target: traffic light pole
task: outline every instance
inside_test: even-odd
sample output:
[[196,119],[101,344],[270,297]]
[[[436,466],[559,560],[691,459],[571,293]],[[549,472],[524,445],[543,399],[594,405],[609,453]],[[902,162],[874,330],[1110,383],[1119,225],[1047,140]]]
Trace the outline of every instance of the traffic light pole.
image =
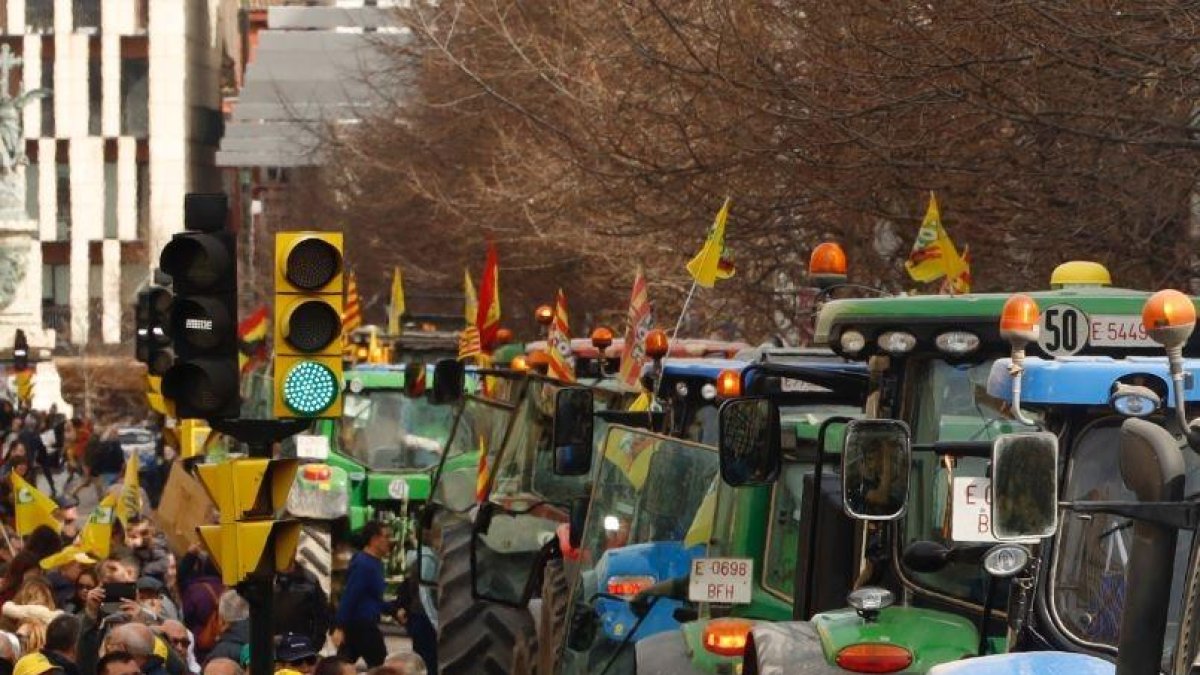
[[[250,609],[250,655],[249,672],[253,675],[274,673],[274,571],[269,568],[266,572],[252,575],[237,585],[236,590],[248,602]],[[250,458],[271,458],[273,444],[306,430],[311,424],[311,420],[297,419],[280,420],[226,419],[209,420],[210,428],[248,444]]]

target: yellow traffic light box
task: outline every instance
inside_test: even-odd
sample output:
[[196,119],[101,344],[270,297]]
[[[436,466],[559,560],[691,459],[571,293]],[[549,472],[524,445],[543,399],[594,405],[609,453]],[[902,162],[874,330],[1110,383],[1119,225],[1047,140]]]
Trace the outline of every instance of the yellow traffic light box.
[[342,367],[342,321],[344,278],[343,235],[339,232],[281,232],[276,235],[275,276],[274,385],[273,410],[275,418],[306,418],[339,417],[341,413]]
[[283,511],[298,465],[295,459],[237,459],[215,464],[202,464],[195,467],[198,477],[219,510],[219,524],[199,527],[200,535],[214,557],[226,585],[236,584],[251,574],[273,568],[278,571],[286,570],[294,558],[301,524],[293,520],[274,520]]

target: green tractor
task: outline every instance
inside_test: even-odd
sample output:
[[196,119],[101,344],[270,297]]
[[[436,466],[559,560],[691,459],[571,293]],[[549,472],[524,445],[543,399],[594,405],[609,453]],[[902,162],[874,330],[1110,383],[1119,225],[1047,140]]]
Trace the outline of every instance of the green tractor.
[[[1028,419],[1009,419],[1005,403],[987,394],[986,381],[995,359],[1009,355],[1013,346],[1001,336],[999,325],[1008,294],[833,300],[823,307],[817,319],[816,339],[847,359],[867,362],[872,380],[865,416],[905,426],[911,434],[911,470],[904,498],[892,510],[866,511],[851,504],[847,459],[828,469],[843,481],[843,510],[854,518],[848,532],[845,524],[813,523],[808,543],[802,537],[799,550],[814,555],[826,537],[850,537],[856,577],[845,608],[820,611],[804,594],[813,588],[812,579],[797,579],[792,622],[754,624],[745,643],[745,672],[791,672],[787,664],[801,661],[822,664],[831,672],[926,672],[932,665],[980,653],[1006,651],[1008,644],[1003,614],[989,608],[1006,606],[1007,586],[993,594],[982,570],[983,555],[996,540],[978,510],[988,487],[987,472],[991,443],[999,435],[1031,429]],[[1032,341],[1023,348],[1038,356],[1154,354],[1157,347],[1142,330],[1140,312],[1148,293],[1111,287],[1107,271],[1093,263],[1067,263],[1054,271],[1050,290],[1030,293],[1042,309]],[[767,424],[774,404],[744,405],[744,414],[724,416],[732,425],[723,432],[723,459],[769,467],[778,463],[778,435],[752,444],[737,440],[750,426]]]

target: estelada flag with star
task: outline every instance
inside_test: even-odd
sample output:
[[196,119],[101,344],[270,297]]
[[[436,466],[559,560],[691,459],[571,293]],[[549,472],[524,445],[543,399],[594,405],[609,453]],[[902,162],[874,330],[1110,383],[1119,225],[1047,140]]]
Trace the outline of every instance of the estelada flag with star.
[[731,200],[727,197],[717,214],[702,249],[687,265],[687,269],[697,285],[707,288],[712,288],[717,280],[723,280],[732,277],[735,272],[734,266],[727,256],[725,241],[725,233]]
[[564,293],[560,287],[557,292],[553,317],[550,327],[547,342],[550,375],[560,381],[570,383],[575,382],[575,374],[574,361],[572,352],[566,298]]
[[60,532],[63,525],[53,514],[58,507],[55,502],[14,471],[10,476],[13,491],[15,520],[18,535],[23,536],[28,535],[39,526],[46,525],[56,532]]

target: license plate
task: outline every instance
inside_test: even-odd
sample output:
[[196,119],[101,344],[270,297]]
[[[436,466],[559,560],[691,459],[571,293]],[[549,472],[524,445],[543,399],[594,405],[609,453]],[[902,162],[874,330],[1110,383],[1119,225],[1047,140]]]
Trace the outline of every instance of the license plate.
[[692,562],[689,578],[689,600],[696,602],[727,604],[750,604],[753,574],[753,560],[738,558],[701,558]]
[[1090,320],[1088,342],[1094,346],[1125,347],[1152,347],[1156,344],[1150,339],[1146,332],[1140,316],[1102,315],[1091,315]]
[[990,522],[991,514],[991,492],[990,479],[979,477],[956,477],[953,481],[952,526],[951,540],[961,542],[993,542],[997,541],[992,534]]

